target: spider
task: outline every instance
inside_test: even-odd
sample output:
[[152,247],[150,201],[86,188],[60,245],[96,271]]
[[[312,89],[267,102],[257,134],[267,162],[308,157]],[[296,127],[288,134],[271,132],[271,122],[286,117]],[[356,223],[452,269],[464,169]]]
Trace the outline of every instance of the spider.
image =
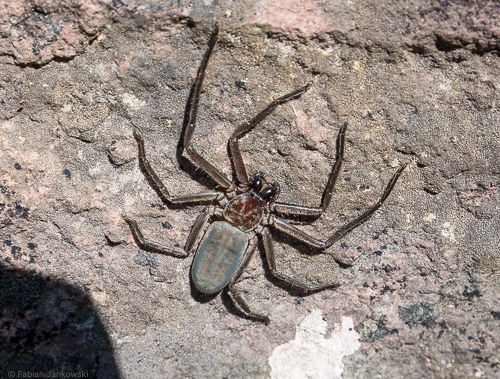
[[201,61],[186,110],[186,129],[182,140],[184,149],[191,161],[217,183],[221,190],[177,196],[172,196],[153,169],[146,157],[143,137],[135,128],[133,133],[138,145],[138,159],[143,172],[153,188],[157,191],[163,201],[170,204],[211,203],[197,218],[191,230],[184,248],[167,246],[144,238],[136,222],[125,216],[135,240],[141,248],[182,258],[188,257],[194,249],[195,254],[191,268],[191,278],[196,289],[203,294],[212,295],[224,291],[245,317],[269,324],[269,313],[253,311],[238,291],[235,285],[250,260],[257,246],[257,235],[261,238],[269,271],[275,278],[305,291],[316,291],[337,287],[340,283],[308,284],[278,271],[270,228],[274,228],[310,246],[324,250],[367,220],[389,196],[406,165],[401,166],[392,177],[379,200],[368,210],[336,231],[325,242],[307,234],[281,217],[307,217],[313,221],[321,216],[330,204],[333,190],[343,162],[346,124],[341,127],[336,140],[336,158],[318,208],[276,201],[281,190],[278,183],[269,183],[261,172],[249,178],[239,148],[239,140],[256,126],[280,105],[298,98],[311,86],[312,82],[273,101],[252,119],[236,128],[228,142],[229,157],[234,170],[233,181],[229,179],[197,152],[191,140],[195,129],[200,93],[207,65],[217,40],[218,30],[217,24],[209,40],[208,47]]

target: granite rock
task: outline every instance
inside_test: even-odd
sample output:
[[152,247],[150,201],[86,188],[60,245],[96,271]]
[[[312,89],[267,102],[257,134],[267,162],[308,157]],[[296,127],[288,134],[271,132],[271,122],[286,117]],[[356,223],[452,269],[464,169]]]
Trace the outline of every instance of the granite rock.
[[[499,315],[500,177],[499,14],[496,1],[321,1],[162,1],[158,0],[72,1],[18,0],[0,10],[0,255],[1,266],[0,371],[53,370],[78,371],[81,363],[99,377],[273,377],[268,360],[274,349],[295,340],[296,327],[310,314],[321,314],[327,325],[326,342],[344,317],[352,321],[360,343],[341,363],[343,378],[402,377],[496,377],[499,369]],[[248,172],[264,171],[269,179],[281,182],[281,200],[317,206],[335,157],[335,137],[342,123],[348,122],[345,162],[329,209],[316,223],[299,227],[322,239],[375,203],[397,166],[410,163],[390,197],[374,216],[322,254],[275,232],[278,267],[285,273],[315,284],[338,279],[342,287],[304,296],[271,277],[260,253],[254,256],[238,285],[253,308],[271,313],[269,327],[240,317],[225,297],[202,298],[190,287],[190,261],[139,250],[122,215],[135,218],[147,237],[171,246],[184,244],[193,222],[204,206],[172,207],[161,201],[138,166],[133,127],[141,131],[151,163],[173,195],[215,187],[208,177],[179,157],[178,149],[187,98],[214,22],[219,21],[221,34],[205,78],[194,141],[198,151],[227,175],[232,175],[225,143],[237,125],[249,119],[273,99],[313,80],[313,86],[300,99],[279,108],[240,143]],[[33,366],[34,353],[45,365]]]

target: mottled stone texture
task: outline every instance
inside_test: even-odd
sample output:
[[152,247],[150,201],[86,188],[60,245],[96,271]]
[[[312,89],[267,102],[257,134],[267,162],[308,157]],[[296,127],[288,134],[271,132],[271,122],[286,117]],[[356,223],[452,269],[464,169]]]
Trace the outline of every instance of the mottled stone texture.
[[[313,309],[320,309],[330,326],[350,316],[361,339],[361,349],[344,359],[344,377],[496,377],[499,369],[499,299],[500,121],[499,6],[497,1],[321,1],[167,1],[119,0],[114,1],[16,0],[0,8],[0,266],[0,377],[15,364],[20,370],[58,368],[73,372],[84,366],[100,377],[266,377],[269,373],[268,358],[274,348],[295,338],[295,327]],[[319,221],[302,229],[323,238],[374,203],[397,166],[405,162],[411,163],[385,205],[367,222],[323,254],[276,233],[277,265],[282,272],[317,284],[339,277],[343,287],[305,296],[272,279],[257,253],[239,285],[253,308],[271,313],[270,327],[239,318],[232,307],[219,297],[207,301],[191,289],[189,278],[190,261],[139,251],[121,215],[127,214],[137,219],[147,237],[170,245],[183,244],[201,206],[171,207],[161,202],[138,167],[132,124],[141,129],[152,164],[173,194],[199,191],[213,182],[176,155],[186,100],[214,21],[221,25],[220,38],[207,72],[195,137],[196,147],[215,165],[229,174],[225,143],[235,126],[253,115],[272,99],[314,80],[314,86],[298,100],[281,107],[242,141],[241,148],[249,172],[264,171],[268,179],[280,181],[283,199],[310,205],[318,204],[334,155],[336,133],[343,122],[348,121],[345,164],[330,208]],[[338,251],[346,265],[338,266],[330,255]]]

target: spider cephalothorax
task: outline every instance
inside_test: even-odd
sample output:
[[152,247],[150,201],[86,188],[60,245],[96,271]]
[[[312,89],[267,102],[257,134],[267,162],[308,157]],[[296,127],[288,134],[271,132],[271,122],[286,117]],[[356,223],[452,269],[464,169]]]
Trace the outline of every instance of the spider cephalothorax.
[[210,39],[209,45],[199,68],[192,90],[192,96],[186,110],[186,128],[182,143],[188,156],[195,165],[205,171],[219,186],[220,190],[180,196],[171,196],[147,160],[142,136],[135,130],[134,135],[138,143],[140,166],[165,203],[184,203],[203,202],[211,204],[197,218],[192,228],[184,248],[172,248],[144,238],[136,222],[125,216],[135,238],[143,248],[180,257],[187,257],[194,249],[195,255],[191,269],[193,284],[202,293],[211,294],[224,290],[243,314],[249,318],[269,323],[267,312],[253,312],[235,286],[248,263],[256,247],[257,237],[261,238],[269,270],[275,278],[306,291],[316,291],[338,286],[338,281],[321,284],[307,284],[277,270],[270,228],[274,228],[304,243],[319,249],[325,249],[367,220],[382,204],[389,195],[405,166],[400,167],[390,180],[381,197],[373,206],[356,218],[336,231],[325,241],[313,237],[287,222],[281,216],[307,217],[311,221],[321,216],[330,203],[334,186],[342,166],[344,151],[344,141],[347,124],[342,125],[338,133],[336,147],[336,158],[318,208],[276,201],[280,191],[279,184],[267,182],[262,174],[256,174],[249,180],[239,148],[239,140],[250,131],[278,106],[301,96],[313,83],[308,84],[273,101],[252,119],[236,128],[228,142],[230,159],[234,169],[235,179],[231,181],[197,152],[191,141],[194,132],[201,87],[208,61],[217,40],[218,28],[216,27]]
[[233,198],[226,204],[222,215],[233,225],[245,232],[252,230],[261,223],[262,218],[269,212],[269,203],[275,200],[279,194],[279,186],[276,182],[271,185],[265,181],[263,174],[260,173],[255,175],[251,185],[247,187],[245,192],[240,193]]

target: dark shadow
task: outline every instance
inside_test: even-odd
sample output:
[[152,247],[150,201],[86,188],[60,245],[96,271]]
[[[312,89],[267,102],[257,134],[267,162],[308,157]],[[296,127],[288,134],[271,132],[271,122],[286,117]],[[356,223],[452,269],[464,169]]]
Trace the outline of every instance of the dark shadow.
[[111,342],[97,312],[87,294],[77,288],[62,281],[57,281],[39,274],[10,269],[0,264],[0,378],[20,378],[33,373],[53,377],[58,373],[78,375],[91,378],[120,378],[120,373],[114,357]]

